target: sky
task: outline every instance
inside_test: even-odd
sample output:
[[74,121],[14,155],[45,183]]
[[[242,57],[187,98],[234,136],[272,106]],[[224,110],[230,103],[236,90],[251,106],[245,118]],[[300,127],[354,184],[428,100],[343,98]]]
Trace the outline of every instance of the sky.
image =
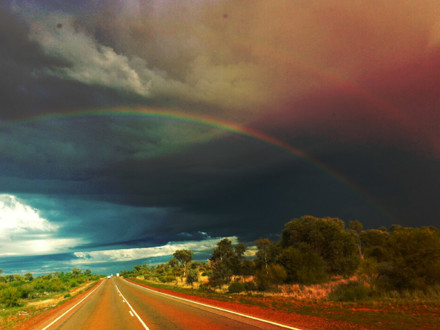
[[373,0],[308,1],[158,0],[85,0],[76,1],[46,0],[0,0],[0,267],[4,273],[43,273],[81,268],[104,274],[132,268],[134,264],[165,262],[176,249],[192,248],[198,261],[208,259],[216,243],[223,237],[248,244],[251,256],[256,239],[266,237],[276,241],[287,221],[305,215],[338,217],[347,222],[358,218],[367,229],[396,224],[407,226],[438,225],[440,177],[440,6],[437,1]]

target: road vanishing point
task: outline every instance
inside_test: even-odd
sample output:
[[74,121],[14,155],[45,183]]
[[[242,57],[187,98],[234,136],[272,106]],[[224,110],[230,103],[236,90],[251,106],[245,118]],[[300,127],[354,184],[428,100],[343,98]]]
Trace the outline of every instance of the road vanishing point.
[[122,329],[126,330],[137,329],[206,329],[210,330],[219,329],[299,329],[293,327],[254,317],[178,297],[152,290],[117,277],[113,277],[102,281],[81,299],[73,305],[60,310],[55,314],[34,325],[29,329],[69,329],[73,330],[84,329]]

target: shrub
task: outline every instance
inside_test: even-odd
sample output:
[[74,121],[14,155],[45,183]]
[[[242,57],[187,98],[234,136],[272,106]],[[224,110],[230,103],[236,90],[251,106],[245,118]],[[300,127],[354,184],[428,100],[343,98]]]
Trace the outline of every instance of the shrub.
[[213,290],[211,286],[210,287],[209,283],[202,283],[199,287],[199,291],[201,292],[205,292],[209,293],[214,291]]
[[32,285],[26,284],[24,285],[22,285],[21,288],[20,297],[23,298],[29,298],[32,294],[33,289]]
[[19,300],[21,294],[20,293],[18,289],[14,287],[7,287],[0,292],[0,303],[4,304],[6,308],[7,307],[11,307],[18,306],[18,298]]
[[190,269],[187,276],[186,281],[187,284],[191,284],[192,285],[193,283],[198,281],[198,277],[199,277],[197,269]]
[[271,285],[270,280],[268,274],[265,269],[259,269],[261,270],[257,270],[255,276],[256,286],[258,290],[264,291],[268,289]]
[[[325,270],[330,274],[335,275],[351,276],[354,273],[360,262],[360,258],[358,249],[359,243],[359,238],[355,232],[351,230],[346,230],[344,222],[337,218],[317,218],[310,216],[305,216],[300,218],[292,220],[286,224],[282,234],[280,244],[283,249],[293,248],[299,249],[301,254],[308,253],[304,258],[296,258],[295,262],[304,265],[305,268],[321,267],[322,262],[325,266]],[[318,283],[322,281],[321,274],[316,278],[308,281],[309,275],[313,275],[314,271],[310,272],[306,270],[301,272],[302,274],[293,274],[293,277],[299,275],[298,282],[306,284]],[[282,263],[288,272],[289,265]],[[310,259],[311,263],[307,260]]]
[[50,292],[60,292],[65,290],[65,288],[63,284],[60,280],[59,278],[54,278],[48,282],[46,286],[46,290]]
[[245,285],[243,283],[239,282],[234,282],[230,284],[228,290],[229,293],[239,293],[245,291]]
[[253,281],[249,282],[245,282],[244,285],[246,291],[253,291],[257,290],[257,286],[255,282]]
[[370,296],[371,296],[372,291],[370,287],[366,286],[362,283],[358,282],[350,282],[346,283],[342,283],[340,284],[332,290],[329,296],[330,300],[341,301],[353,301],[362,300]]
[[311,284],[322,283],[328,279],[328,275],[326,271],[326,264],[322,257],[321,257],[307,246],[306,244],[302,244],[298,248],[290,247],[282,251],[278,258],[279,263],[284,267],[287,272],[287,281],[303,284]]
[[171,275],[167,275],[165,276],[159,276],[158,279],[160,282],[165,283],[169,283],[175,281],[175,277]]

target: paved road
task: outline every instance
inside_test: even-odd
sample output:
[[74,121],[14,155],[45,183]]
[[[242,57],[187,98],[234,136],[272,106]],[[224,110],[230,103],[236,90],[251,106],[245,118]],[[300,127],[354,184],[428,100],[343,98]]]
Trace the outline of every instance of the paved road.
[[134,329],[207,329],[211,330],[218,329],[283,329],[278,326],[215,309],[168,296],[145,288],[118,278],[113,277],[105,280],[81,301],[67,310],[60,311],[58,315],[53,316],[37,326],[38,329]]

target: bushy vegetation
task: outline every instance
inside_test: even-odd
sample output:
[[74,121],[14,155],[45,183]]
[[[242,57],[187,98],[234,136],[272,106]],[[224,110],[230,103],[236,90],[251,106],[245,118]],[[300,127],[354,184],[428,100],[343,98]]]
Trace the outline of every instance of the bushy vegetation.
[[440,284],[440,229],[433,227],[411,228],[397,226],[393,226],[390,231],[370,230],[361,233],[364,255],[364,264],[361,268],[364,274],[375,288],[380,291],[427,290],[432,286]]
[[233,282],[229,285],[228,290],[228,292],[231,293],[239,293],[245,291],[245,285],[243,283],[239,282]]
[[207,291],[207,285],[213,288],[227,287],[230,293],[259,290],[271,290],[281,284],[292,284],[309,285],[327,282],[335,278],[349,278],[356,275],[357,281],[347,281],[333,289],[329,298],[340,301],[364,299],[368,297],[386,295],[390,292],[408,292],[408,290],[421,290],[428,293],[438,291],[431,289],[440,286],[440,229],[433,227],[411,228],[394,225],[388,230],[386,228],[363,230],[363,224],[356,220],[350,221],[347,227],[339,218],[317,218],[310,215],[288,221],[282,231],[280,241],[274,242],[265,238],[256,241],[256,253],[254,258],[245,258],[246,246],[241,242],[234,246],[228,238],[220,240],[207,263],[192,262],[193,254],[191,250],[177,250],[168,263],[149,267],[145,265],[136,265],[131,272],[120,272],[125,276],[136,276],[143,275],[145,279],[150,279],[162,282],[177,282],[179,278],[182,283],[193,284],[199,280],[200,275],[208,275],[209,282],[201,286]]
[[370,287],[361,282],[355,281],[352,282],[342,283],[338,285],[335,289],[333,289],[329,296],[330,300],[341,301],[354,301],[366,299],[372,295],[372,291]]
[[0,305],[5,308],[19,306],[23,299],[32,299],[44,297],[53,293],[64,293],[68,294],[70,289],[76,287],[85,282],[99,279],[99,275],[94,275],[88,270],[82,272],[79,268],[75,268],[70,272],[57,272],[34,278],[34,276],[30,273],[23,275],[10,275],[0,276]]

